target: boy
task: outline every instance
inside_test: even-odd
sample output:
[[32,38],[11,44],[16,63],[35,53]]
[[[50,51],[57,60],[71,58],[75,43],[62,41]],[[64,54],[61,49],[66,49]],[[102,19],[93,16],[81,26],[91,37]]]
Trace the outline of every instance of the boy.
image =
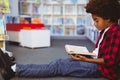
[[[52,63],[46,64],[42,64],[38,65],[32,64],[24,65],[20,64],[16,64],[12,66],[7,64],[7,61],[5,60],[1,60],[1,63],[5,63],[5,64],[8,68],[9,69],[4,68],[0,69],[2,70],[1,75],[2,73],[4,80],[5,78],[7,80],[15,75],[10,75],[10,73],[14,73],[15,72],[17,76],[32,77],[39,77],[54,76],[59,75],[63,76],[67,76],[86,77],[96,77],[101,76],[114,80],[118,79],[118,74],[117,69],[118,71],[118,65],[120,61],[120,27],[117,23],[117,22],[120,17],[120,5],[118,1],[116,0],[90,0],[88,4],[86,6],[86,12],[91,13],[94,21],[94,25],[95,25],[97,29],[101,31],[97,42],[95,46],[95,50],[92,52],[97,54],[96,58],[88,58],[84,56],[80,55],[71,55],[71,59],[60,59],[50,62]],[[13,71],[13,72],[11,71],[12,69]],[[0,54],[2,54],[1,52]]]

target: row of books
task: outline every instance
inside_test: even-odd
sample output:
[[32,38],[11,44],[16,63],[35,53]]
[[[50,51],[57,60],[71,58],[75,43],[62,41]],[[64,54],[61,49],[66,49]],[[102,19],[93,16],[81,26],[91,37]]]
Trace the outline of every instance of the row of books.
[[35,2],[32,6],[32,13],[37,14],[41,13],[40,4],[35,4]]
[[67,14],[76,14],[76,8],[74,7],[77,7],[72,5],[68,5],[64,7],[64,13]]
[[90,27],[94,26],[94,22],[91,16],[91,14],[87,14],[85,18],[86,18],[86,25],[88,26],[92,26]]
[[31,8],[29,4],[30,3],[21,2],[19,3],[20,7],[19,5],[19,10],[20,14],[23,14],[21,15],[26,14],[27,14],[31,12],[30,10]]
[[92,28],[88,28],[88,30],[87,37],[95,43],[96,43],[97,39],[99,35],[99,31],[94,28],[95,27],[90,27]]
[[36,2],[41,3],[41,0],[19,0],[19,2]]
[[65,33],[64,31],[65,35],[75,35],[76,33],[75,34],[76,30],[76,27],[74,26],[65,26],[65,31],[64,29]]
[[60,26],[56,26],[50,27],[52,26],[46,26],[46,29],[50,30],[51,34],[54,35],[73,35],[71,36],[76,35],[84,35],[85,33],[85,27],[83,25],[79,26],[75,27],[77,26],[64,26],[66,27]]
[[26,2],[20,2],[19,5],[19,11],[21,15],[25,15],[33,13],[31,14],[41,14],[40,9],[40,4],[36,3],[31,4]]
[[43,0],[43,3],[46,4],[52,4],[50,3],[57,4],[61,3],[66,4],[79,4],[77,3],[84,4],[85,4],[89,1],[87,0]]
[[43,20],[42,20],[45,25],[51,25],[52,23],[52,17],[50,16],[45,16]]
[[43,9],[42,8],[43,12],[44,16],[46,13],[46,15],[53,14],[52,7],[51,5],[45,5]]
[[62,3],[67,4],[85,4],[89,1],[87,0],[64,0],[64,2]]
[[74,17],[68,17],[64,18],[60,17],[52,17],[54,18],[50,17],[45,17],[44,16],[43,21],[45,24],[46,25],[85,25],[86,24],[86,20],[83,18],[77,18],[77,19]]
[[18,17],[20,18],[11,16],[6,16],[6,22],[9,23],[26,23],[24,24],[28,23],[32,23],[37,24],[42,23],[42,20],[40,18],[36,18],[26,17]]
[[18,17],[10,16],[6,16],[6,22],[9,23],[18,23],[19,21]]
[[[43,14],[48,15],[56,14],[57,15],[63,15],[61,14],[68,15],[85,15],[86,13],[84,7],[79,5],[78,7],[77,5],[77,9],[75,5],[65,5],[64,7],[59,5],[54,5],[53,7],[50,5],[45,5],[43,8]],[[47,12],[47,13],[46,14],[46,12]]]
[[87,29],[86,27],[87,32],[87,36],[92,42],[96,43],[97,39],[99,35],[99,31],[95,28],[93,18],[92,20],[91,14],[88,14],[86,17],[86,25]]
[[56,26],[51,28],[51,33],[55,35],[63,35],[64,31],[63,32],[63,27],[61,26]]
[[84,7],[82,6],[77,6],[77,14],[80,15],[86,15],[86,12]]
[[[43,14],[47,14],[45,15],[54,14],[58,15],[57,14],[59,15],[64,13],[65,14],[69,14],[73,15],[71,14],[76,15],[77,12],[79,15],[84,15],[85,13],[84,7],[82,6],[77,6],[77,9],[75,5],[65,5],[64,8],[64,10],[62,6],[58,5],[53,6],[53,7],[50,5],[46,5],[42,8],[41,6],[40,8],[40,4],[34,3],[32,4],[24,2],[21,2],[19,3],[20,7],[19,5],[19,10],[20,14],[29,14],[33,13],[34,15],[34,13],[38,14],[42,14],[42,13],[43,12]],[[42,11],[40,10],[44,10]]]
[[61,17],[54,17],[52,21],[53,25],[62,25],[63,23],[63,21]]
[[57,6],[53,6],[53,14],[57,14],[55,15],[59,14],[58,15],[62,14],[62,6],[61,6],[55,5]]

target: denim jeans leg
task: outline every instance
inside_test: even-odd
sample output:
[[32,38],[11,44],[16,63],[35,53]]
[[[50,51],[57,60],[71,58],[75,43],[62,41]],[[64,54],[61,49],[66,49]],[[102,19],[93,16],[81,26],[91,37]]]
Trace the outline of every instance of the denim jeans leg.
[[39,64],[41,65],[33,64],[28,64],[24,65],[20,64],[17,64],[16,69],[16,75],[20,77],[41,77],[52,76],[57,75],[57,67],[53,67],[57,65],[45,64]]
[[53,76],[60,74],[60,70],[58,68],[58,64],[59,66],[60,59],[56,60],[55,60],[51,62],[48,64],[28,64],[22,65],[24,64],[17,64],[16,67],[16,75],[22,77],[40,77]]
[[75,61],[69,58],[67,59],[61,59],[55,60],[51,62],[48,64],[42,64],[38,65],[36,64],[32,64],[22,65],[18,64],[16,69],[16,73],[18,76],[31,77],[39,77],[54,76],[58,75],[67,76],[76,76],[80,77],[89,76],[93,76],[91,75],[95,76],[99,74],[98,69],[96,64],[84,62],[79,61]]
[[97,77],[101,76],[99,70],[98,69],[98,65],[94,63],[85,62],[73,60],[69,58],[67,59],[60,59],[58,63],[58,67],[59,65],[58,69],[60,70],[60,75],[64,76],[68,76],[83,77],[87,77],[85,76],[90,77]]

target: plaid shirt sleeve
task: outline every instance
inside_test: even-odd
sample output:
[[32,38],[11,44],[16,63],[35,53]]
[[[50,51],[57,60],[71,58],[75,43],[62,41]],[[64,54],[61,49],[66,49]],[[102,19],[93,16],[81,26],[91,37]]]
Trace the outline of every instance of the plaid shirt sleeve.
[[102,75],[106,77],[111,79],[114,78],[118,77],[116,72],[117,70],[117,66],[119,61],[120,63],[120,26],[113,26],[105,33],[104,38],[101,44],[100,43],[99,56],[97,57],[102,58],[103,58],[105,62],[105,64],[99,65],[99,70],[100,70]]
[[107,66],[112,66],[116,64],[115,62],[119,61],[116,59],[120,59],[119,57],[120,53],[120,31],[118,31],[111,33],[106,33],[109,35],[105,35],[106,37],[103,41],[100,47],[100,56],[104,58],[105,64]]

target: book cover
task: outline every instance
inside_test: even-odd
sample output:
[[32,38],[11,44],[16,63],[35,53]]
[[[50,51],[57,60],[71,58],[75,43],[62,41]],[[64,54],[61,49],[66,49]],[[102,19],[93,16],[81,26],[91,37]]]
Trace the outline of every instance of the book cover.
[[90,53],[86,47],[85,46],[81,46],[71,45],[66,44],[65,47],[65,49],[67,53],[72,55],[73,53],[73,55],[76,54],[84,55],[89,56],[95,56],[95,54],[94,53]]

